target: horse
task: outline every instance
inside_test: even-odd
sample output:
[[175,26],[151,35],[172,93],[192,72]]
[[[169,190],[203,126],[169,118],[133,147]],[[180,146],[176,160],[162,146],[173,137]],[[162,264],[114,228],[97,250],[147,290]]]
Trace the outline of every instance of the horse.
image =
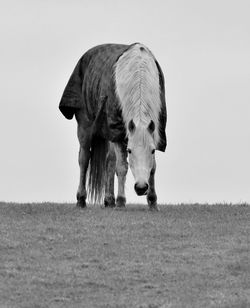
[[[77,124],[77,134],[80,146],[79,154],[80,180],[77,192],[77,207],[86,208],[86,198],[95,203],[104,202],[105,207],[126,207],[125,184],[128,167],[127,158],[135,181],[134,188],[137,195],[141,196],[146,195],[149,209],[157,210],[157,197],[155,189],[155,173],[156,169],[155,150],[165,151],[167,143],[165,130],[167,117],[165,97],[165,84],[163,72],[158,62],[149,48],[139,42],[130,45],[118,44],[105,44],[96,46],[88,50],[79,60],[64,90],[59,106],[61,113],[68,119],[75,117]],[[118,192],[116,200],[114,193],[114,177],[116,173],[118,180]]]

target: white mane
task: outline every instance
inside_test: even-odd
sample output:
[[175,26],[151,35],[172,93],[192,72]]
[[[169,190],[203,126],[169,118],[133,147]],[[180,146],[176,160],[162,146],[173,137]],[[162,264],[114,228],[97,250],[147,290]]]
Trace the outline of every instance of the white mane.
[[158,68],[157,68],[154,57],[149,49],[143,45],[138,43],[126,51],[118,60],[115,67],[115,73],[116,91],[121,107],[124,120],[127,128],[130,120],[133,119],[136,126],[148,127],[151,120],[153,120],[155,124],[154,138],[157,145],[159,138],[159,134],[158,130],[159,124],[159,115],[161,108],[159,76]]

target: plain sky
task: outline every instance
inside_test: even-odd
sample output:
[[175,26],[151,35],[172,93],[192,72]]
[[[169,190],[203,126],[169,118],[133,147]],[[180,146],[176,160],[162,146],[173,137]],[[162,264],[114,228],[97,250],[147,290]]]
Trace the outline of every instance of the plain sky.
[[[86,50],[96,45],[104,43],[125,43],[142,42],[150,48],[159,62],[165,74],[168,117],[167,131],[168,145],[166,152],[157,154],[156,188],[159,202],[164,203],[197,202],[250,202],[250,2],[242,0],[212,0],[208,1],[194,0],[104,0],[0,0],[0,88],[1,92],[0,127],[0,200],[25,202],[42,201],[74,202],[79,179],[78,156],[78,141],[76,135],[76,122],[66,120],[59,111],[58,106],[63,90],[78,60]],[[145,202],[145,197],[136,197],[133,188],[133,179],[130,171],[126,185],[128,202]]]

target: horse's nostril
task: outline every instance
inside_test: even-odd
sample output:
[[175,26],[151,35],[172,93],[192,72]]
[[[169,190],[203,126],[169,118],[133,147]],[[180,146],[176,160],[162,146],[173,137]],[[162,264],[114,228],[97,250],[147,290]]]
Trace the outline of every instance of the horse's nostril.
[[142,196],[140,195],[145,195],[147,192],[148,188],[148,184],[146,183],[141,184],[137,183],[135,183],[134,188],[137,194],[137,195]]

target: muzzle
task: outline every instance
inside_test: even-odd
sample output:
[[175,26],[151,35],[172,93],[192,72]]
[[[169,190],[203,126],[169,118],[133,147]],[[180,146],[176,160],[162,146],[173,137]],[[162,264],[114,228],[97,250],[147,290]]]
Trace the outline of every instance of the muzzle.
[[134,187],[135,191],[138,196],[146,195],[148,190],[148,184],[146,183],[141,183],[143,184],[136,182],[138,183],[135,183]]

